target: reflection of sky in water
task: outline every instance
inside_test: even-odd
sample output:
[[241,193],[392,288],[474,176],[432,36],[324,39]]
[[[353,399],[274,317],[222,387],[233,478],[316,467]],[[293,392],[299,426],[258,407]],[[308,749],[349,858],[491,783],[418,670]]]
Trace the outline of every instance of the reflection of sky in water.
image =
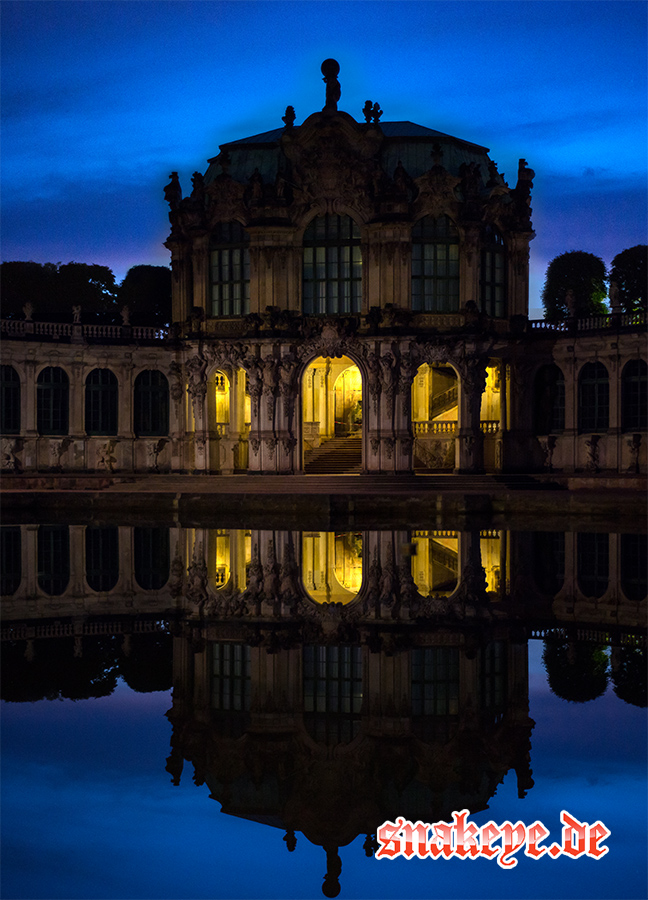
[[[94,700],[3,704],[3,897],[10,898],[203,898],[319,897],[325,862],[324,852],[298,834],[296,852],[288,854],[280,830],[220,814],[205,785],[197,789],[191,782],[192,767],[186,763],[180,787],[173,787],[164,768],[172,730],[164,714],[171,704],[169,693],[135,694],[121,682],[110,697]],[[619,701],[610,688],[604,697],[584,704],[562,702],[548,691],[541,659],[542,641],[529,644],[530,715],[537,722],[532,735],[532,766],[535,785],[524,800],[518,800],[514,773],[510,771],[485,812],[474,816],[475,823],[542,820],[554,838],[559,831],[559,811],[564,808],[582,821],[602,820],[612,831],[609,854],[600,861],[567,859],[531,861],[522,857],[514,870],[503,872],[494,861],[378,861],[364,857],[362,836],[339,852],[343,863],[340,897],[543,898],[637,898],[646,896],[646,788],[645,711]]]

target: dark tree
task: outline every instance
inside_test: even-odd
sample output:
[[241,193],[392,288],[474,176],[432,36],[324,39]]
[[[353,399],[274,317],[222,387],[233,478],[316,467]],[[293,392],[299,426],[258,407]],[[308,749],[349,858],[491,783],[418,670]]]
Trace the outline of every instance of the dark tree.
[[81,305],[81,322],[110,324],[117,322],[117,288],[113,272],[109,267],[93,264],[71,262],[58,267],[58,307],[65,315],[72,306]]
[[80,306],[81,322],[110,324],[119,320],[116,304],[117,291],[114,275],[110,267],[73,262],[61,264],[12,261],[0,264],[0,273],[2,288],[2,318],[24,318],[23,308],[28,302],[32,307],[32,316],[35,320],[69,322],[73,321],[73,307]]
[[172,636],[168,633],[152,634],[135,634],[131,636],[131,648],[128,656],[121,655],[118,660],[120,672],[125,681],[132,690],[139,692],[168,691],[172,686]]
[[56,282],[58,275],[57,264],[47,263],[43,265],[30,261],[11,261],[0,264],[1,310],[1,317],[8,319],[24,319],[23,307],[27,302],[32,304],[34,318],[44,318],[43,314],[52,302],[52,297],[57,293]]
[[171,301],[171,270],[163,266],[139,265],[130,268],[119,288],[119,307],[128,306],[131,324],[146,326],[165,326],[170,324],[172,312]]
[[625,312],[630,313],[648,310],[648,245],[638,245],[622,251],[614,257],[610,274],[610,287],[614,283],[618,290],[618,301]]
[[608,658],[603,647],[589,643],[580,643],[550,638],[545,641],[543,659],[551,691],[560,698],[573,702],[586,702],[603,695],[607,689],[608,679]]
[[613,653],[612,679],[615,694],[625,702],[644,708],[648,705],[646,653],[644,648],[626,646],[619,648],[617,653]]
[[541,299],[545,310],[545,319],[550,322],[558,322],[567,319],[570,315],[567,298],[568,290],[573,292],[573,314],[577,317],[606,314],[607,310],[604,300],[606,296],[606,268],[602,259],[590,253],[579,251],[569,251],[558,256],[549,263]]

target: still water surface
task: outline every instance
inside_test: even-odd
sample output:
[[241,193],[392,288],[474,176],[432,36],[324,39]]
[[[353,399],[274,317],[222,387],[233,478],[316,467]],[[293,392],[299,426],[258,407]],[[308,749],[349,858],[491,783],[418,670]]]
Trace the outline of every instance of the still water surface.
[[[627,536],[473,531],[306,533],[171,528],[166,535],[126,525],[100,534],[78,525],[63,533],[26,525],[3,534],[6,583],[3,588],[3,898],[296,898],[338,893],[341,898],[645,898],[647,825],[644,541]],[[583,822],[602,821],[610,831],[607,856],[532,860],[518,853],[518,865],[504,872],[494,860],[378,860],[366,854],[367,837],[385,817],[438,822],[464,807],[476,824],[541,821],[559,841],[561,809]]]

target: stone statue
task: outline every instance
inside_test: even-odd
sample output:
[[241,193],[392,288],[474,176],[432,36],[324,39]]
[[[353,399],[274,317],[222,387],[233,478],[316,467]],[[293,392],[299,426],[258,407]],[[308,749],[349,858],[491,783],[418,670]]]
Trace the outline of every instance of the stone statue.
[[620,313],[623,311],[619,296],[619,289],[618,284],[614,281],[610,281],[609,292],[609,298],[611,310],[612,313]]
[[72,307],[73,319],[73,324],[79,324],[81,321],[81,305],[76,305]]
[[368,125],[371,121],[373,109],[373,105],[371,100],[367,100],[363,108],[363,114],[366,122]]
[[182,192],[177,172],[172,172],[170,176],[171,181],[164,189],[165,200],[169,205],[172,211],[173,210],[177,209],[182,199]]
[[120,311],[120,315],[122,319],[122,325],[127,327],[130,323],[129,319],[130,313],[129,306],[125,304]]
[[341,96],[341,87],[337,77],[340,70],[339,63],[333,59],[326,59],[321,66],[321,70],[324,77],[323,79],[326,84],[326,101],[324,111],[333,112],[337,111],[337,105]]
[[379,120],[383,113],[383,111],[377,102],[373,104],[372,113],[372,120],[374,124],[378,124]]
[[285,113],[282,119],[287,129],[293,128],[296,117],[295,110],[293,106],[287,106]]
[[25,321],[32,321],[33,309],[33,304],[28,301],[22,306],[23,313],[25,317]]
[[572,289],[569,289],[565,295],[565,304],[569,317],[573,318],[576,314],[576,301],[574,293]]

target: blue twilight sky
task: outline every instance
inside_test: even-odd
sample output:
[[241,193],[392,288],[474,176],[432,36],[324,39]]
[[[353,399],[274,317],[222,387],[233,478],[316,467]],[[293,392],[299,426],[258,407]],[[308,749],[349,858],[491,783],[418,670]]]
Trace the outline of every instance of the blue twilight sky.
[[537,307],[547,263],[559,253],[578,248],[600,255],[608,265],[615,253],[646,240],[646,75],[647,6],[645,2],[537,2],[449,0],[442,2],[323,2],[319,0],[232,2],[146,2],[74,2],[2,2],[2,259],[100,263],[111,267],[119,281],[134,264],[169,264],[163,242],[169,230],[163,190],[171,170],[178,170],[186,193],[194,170],[204,170],[221,143],[278,127],[287,104],[295,106],[298,124],[325,104],[320,62],[331,55],[341,63],[342,108],[358,119],[367,98],[381,103],[384,120],[410,120],[486,146],[511,186],[516,182],[518,159],[524,157],[536,172],[533,203],[536,238],[532,245],[531,307]]
[[[298,833],[295,853],[287,853],[280,830],[223,814],[206,787],[192,784],[193,766],[185,764],[180,786],[174,787],[164,769],[172,729],[164,714],[171,704],[169,693],[135,694],[121,682],[113,695],[99,700],[3,703],[2,896],[8,900],[207,900],[234,898],[320,898],[325,854]],[[524,800],[518,800],[514,772],[509,772],[485,811],[471,818],[477,824],[541,820],[552,833],[546,844],[560,836],[560,810],[565,809],[584,823],[601,819],[613,834],[605,842],[610,852],[598,861],[585,858],[532,861],[519,855],[519,866],[506,871],[488,860],[414,860],[378,861],[364,856],[361,837],[342,850],[341,900],[364,898],[465,900],[639,900],[646,897],[646,711],[621,702],[609,688],[605,696],[583,704],[566,703],[549,692],[541,660],[542,642],[529,643],[530,678],[529,683],[530,714],[536,723],[532,735],[531,762],[535,784]]]

